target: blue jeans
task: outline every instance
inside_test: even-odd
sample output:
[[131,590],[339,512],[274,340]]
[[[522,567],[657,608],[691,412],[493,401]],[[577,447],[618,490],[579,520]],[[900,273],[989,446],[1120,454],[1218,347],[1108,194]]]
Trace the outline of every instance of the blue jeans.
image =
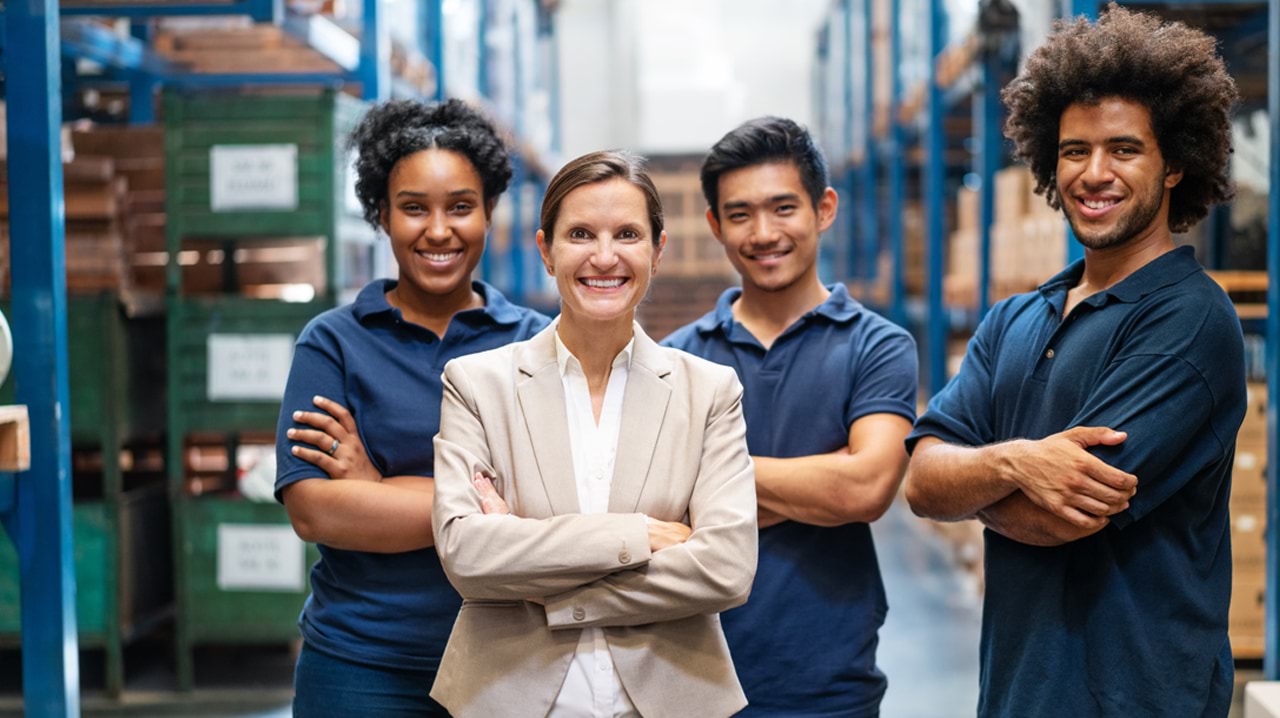
[[292,714],[297,718],[350,718],[363,716],[395,718],[447,718],[449,713],[428,696],[435,677],[435,671],[406,669],[399,670],[347,661],[312,649],[304,643],[295,670],[295,695]]

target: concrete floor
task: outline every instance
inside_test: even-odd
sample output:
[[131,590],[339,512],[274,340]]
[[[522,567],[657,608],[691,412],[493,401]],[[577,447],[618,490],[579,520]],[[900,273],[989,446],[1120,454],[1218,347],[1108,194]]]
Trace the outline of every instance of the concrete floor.
[[[890,607],[880,640],[879,661],[890,682],[882,710],[883,718],[960,718],[974,715],[977,701],[977,651],[980,621],[980,601],[972,580],[949,564],[947,545],[899,502],[873,528]],[[198,690],[187,696],[175,694],[170,643],[163,637],[130,648],[126,657],[128,690],[123,701],[108,700],[101,692],[101,658],[89,652],[82,659],[82,716],[91,717],[153,716],[158,717],[197,716],[203,718],[289,718],[293,653],[287,648],[200,649],[196,656]],[[0,717],[22,716],[20,660],[14,650],[0,654]],[[1260,669],[1237,669],[1238,688],[1231,718],[1240,718],[1244,681],[1260,679]]]

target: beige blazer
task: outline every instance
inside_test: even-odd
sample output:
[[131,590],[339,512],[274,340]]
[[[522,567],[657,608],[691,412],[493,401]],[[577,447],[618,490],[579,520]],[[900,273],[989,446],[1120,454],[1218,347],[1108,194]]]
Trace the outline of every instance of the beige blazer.
[[[746,705],[719,622],[718,613],[746,602],[758,558],[753,466],[748,455],[741,406],[742,388],[732,370],[654,343],[638,327],[626,389],[608,514],[579,514],[563,389],[556,359],[554,325],[528,341],[453,360],[445,368],[440,432],[436,438],[434,528],[437,551],[450,581],[464,598],[431,695],[458,718],[544,717],[559,692],[584,627],[602,627],[618,674],[639,713],[646,718],[730,716]],[[687,521],[694,531],[685,544],[650,554],[644,515],[667,521]],[[511,510],[511,516],[484,516],[471,477],[477,469],[489,473]]]

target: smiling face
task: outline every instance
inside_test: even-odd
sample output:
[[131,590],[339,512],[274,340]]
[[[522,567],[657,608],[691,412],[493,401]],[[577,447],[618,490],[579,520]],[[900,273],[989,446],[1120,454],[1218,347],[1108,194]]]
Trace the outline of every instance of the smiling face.
[[398,292],[417,292],[423,298],[471,294],[471,276],[483,253],[490,212],[484,202],[481,176],[466,156],[449,150],[429,149],[405,157],[396,164],[388,179],[389,206],[383,211],[383,227],[389,236],[399,271]]
[[805,278],[817,282],[817,259],[819,235],[830,227],[835,218],[838,202],[835,190],[827,188],[815,206],[804,186],[799,169],[791,162],[771,162],[746,167],[726,173],[719,178],[718,214],[709,210],[707,216],[713,233],[724,246],[729,259],[742,278],[744,285],[768,292],[782,291],[801,284]]
[[1143,104],[1120,98],[1107,98],[1095,105],[1073,104],[1063,114],[1060,121],[1056,181],[1063,208],[1077,239],[1087,248],[1097,250],[1124,245],[1137,238],[1169,235],[1168,216],[1169,191],[1182,179],[1182,172],[1169,171],[1153,133],[1149,110]]
[[555,278],[562,302],[562,317],[571,321],[631,321],[635,310],[644,297],[656,268],[667,236],[662,232],[655,246],[644,192],[624,179],[618,178],[580,186],[565,195],[549,237],[540,229],[537,241],[544,264]]

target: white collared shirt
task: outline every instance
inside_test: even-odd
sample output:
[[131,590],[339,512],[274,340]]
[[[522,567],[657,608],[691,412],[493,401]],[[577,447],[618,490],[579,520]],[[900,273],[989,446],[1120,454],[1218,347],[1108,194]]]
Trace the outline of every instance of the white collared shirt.
[[[620,427],[623,400],[635,338],[614,359],[598,422],[595,421],[589,388],[580,363],[560,340],[557,321],[556,345],[557,359],[564,392],[576,487],[581,513],[606,513],[608,507]],[[592,627],[583,630],[563,684],[547,718],[640,718],[628,696],[615,669],[602,628]]]

